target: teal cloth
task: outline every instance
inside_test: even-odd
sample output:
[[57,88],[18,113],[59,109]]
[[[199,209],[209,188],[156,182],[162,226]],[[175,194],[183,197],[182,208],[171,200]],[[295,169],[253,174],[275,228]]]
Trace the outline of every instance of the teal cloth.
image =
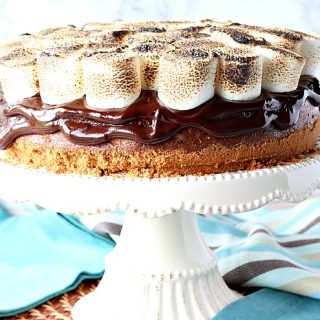
[[[320,198],[316,197],[296,206],[281,209],[279,204],[273,207],[263,208],[247,213],[225,216],[199,217],[199,225],[207,245],[215,247],[219,262],[219,267],[228,285],[270,287],[292,292],[287,293],[274,290],[263,290],[242,299],[229,306],[218,315],[214,320],[233,319],[252,319],[307,320],[320,319],[320,300],[315,300],[311,297],[320,299],[319,236]],[[0,202],[0,317],[6,317],[32,308],[59,294],[72,290],[84,279],[100,277],[104,270],[104,256],[112,250],[114,243],[106,238],[100,236],[85,228],[76,218],[44,210],[38,210],[33,204],[15,208],[23,212],[23,216],[9,216],[2,207]],[[119,211],[115,211],[104,217],[114,226],[121,225],[124,214]],[[292,291],[308,297],[293,295]],[[116,241],[118,237],[111,233],[112,238]],[[296,304],[300,305],[298,309],[292,308]]]
[[5,317],[25,311],[38,305],[57,295],[75,288],[85,279],[102,277],[105,256],[114,246],[113,242],[89,231],[75,218],[48,211],[39,211],[33,206],[22,208],[30,214],[22,216],[9,216],[0,204],[0,317]]
[[264,289],[255,293],[241,299],[240,299],[224,308],[213,320],[262,320],[308,320],[320,320],[320,301],[316,299],[301,296],[281,291],[270,289]]

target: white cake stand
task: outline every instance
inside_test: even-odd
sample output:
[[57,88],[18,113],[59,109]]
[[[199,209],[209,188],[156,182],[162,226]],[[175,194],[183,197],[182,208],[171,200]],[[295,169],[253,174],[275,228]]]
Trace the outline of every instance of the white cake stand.
[[0,194],[8,199],[21,200],[30,200],[46,208],[60,212],[76,214],[87,213],[94,214],[122,208],[127,212],[120,239],[115,249],[106,259],[106,272],[96,291],[81,299],[73,309],[73,320],[209,320],[225,306],[239,297],[227,287],[218,271],[216,258],[202,240],[196,221],[196,213],[206,214],[248,211],[262,206],[275,199],[293,202],[299,202],[311,195],[315,189],[320,188],[320,154],[313,154],[296,163],[259,170],[210,175],[201,177],[190,177],[158,179],[100,178],[87,176],[50,174],[43,170],[34,170],[0,164]]

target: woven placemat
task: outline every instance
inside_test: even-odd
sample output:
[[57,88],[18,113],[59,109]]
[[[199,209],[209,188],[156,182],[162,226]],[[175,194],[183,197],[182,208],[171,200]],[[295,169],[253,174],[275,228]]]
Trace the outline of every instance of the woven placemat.
[[[91,292],[95,290],[100,280],[87,280],[82,282],[76,290],[69,292],[52,299],[36,308],[30,310],[26,312],[20,314],[13,317],[1,318],[8,320],[61,320],[72,320],[71,316],[71,312],[72,308],[77,301],[82,297]],[[243,295],[246,295],[257,290],[256,288],[232,288],[239,292]]]
[[100,280],[86,280],[80,284],[76,290],[69,292],[52,299],[36,308],[32,309],[28,311],[12,317],[2,318],[9,320],[24,320],[29,319],[36,320],[71,320],[71,311],[73,306],[80,298],[89,293],[95,290]]

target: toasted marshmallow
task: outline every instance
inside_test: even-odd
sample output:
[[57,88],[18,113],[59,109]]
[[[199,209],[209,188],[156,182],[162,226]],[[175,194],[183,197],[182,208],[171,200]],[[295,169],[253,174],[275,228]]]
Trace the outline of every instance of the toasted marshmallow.
[[297,32],[291,30],[278,28],[267,28],[255,26],[245,25],[234,25],[232,24],[228,27],[243,30],[248,33],[255,37],[264,38],[268,42],[274,46],[282,48],[293,51],[299,54],[302,43],[302,36]]
[[106,33],[114,31],[129,30],[129,27],[130,23],[120,20],[116,21],[103,23],[99,23],[93,22],[84,24],[80,30],[84,31],[88,36],[90,36],[94,34],[98,34],[99,32]]
[[218,27],[222,27],[230,25],[233,22],[229,21],[219,21],[212,19],[201,19],[200,22],[202,25],[207,26]]
[[207,38],[200,38],[196,39],[191,37],[192,38],[187,38],[178,40],[173,43],[174,46],[179,49],[197,50],[198,49],[205,51],[211,54],[214,53],[215,48],[225,46],[221,43],[214,42]]
[[303,37],[301,51],[301,55],[306,59],[306,63],[302,71],[302,75],[310,75],[315,77],[320,80],[320,35],[318,34],[310,35],[312,34],[302,34]]
[[261,93],[262,71],[262,56],[244,48],[238,48],[222,47],[216,49],[219,56],[219,65],[216,80],[216,93],[226,99],[231,100],[251,100],[257,98]]
[[155,33],[155,34],[167,32],[165,26],[161,26],[157,24],[159,23],[152,21],[146,21],[144,22],[131,22],[126,24],[126,25],[128,28],[130,30],[136,33]]
[[[50,40],[46,39],[42,40],[39,41],[39,49],[40,53],[44,51],[60,50],[62,48],[81,48],[87,45],[88,39],[76,38],[62,38],[58,40]],[[73,49],[70,50],[73,51]]]
[[[232,31],[233,30],[237,31],[235,32],[240,32],[234,29],[230,29],[218,27],[212,27],[210,26],[203,30],[203,32],[210,34],[210,40],[215,42],[222,43],[226,45],[237,46],[237,43],[234,42],[231,36]],[[231,32],[227,32],[230,30]]]
[[145,42],[151,42],[159,44],[169,44],[175,42],[176,39],[174,37],[172,33],[146,33],[140,32],[142,33],[133,33],[129,35],[125,38],[124,43],[130,46],[138,45],[139,44]]
[[[245,32],[244,29],[235,29],[227,27],[223,28],[213,28],[211,38],[218,40],[231,47],[246,49],[263,56],[263,65],[262,88],[268,90],[275,92],[282,92],[296,90],[304,61],[303,57],[290,50],[287,50],[279,47],[271,46],[264,38],[258,37],[265,34],[261,31],[266,29],[252,27],[252,28],[247,27],[249,33]],[[295,34],[293,36],[288,30],[288,33],[281,33],[275,29],[272,29],[273,33],[267,33],[269,41],[272,40],[277,43],[276,38],[279,42],[279,39],[289,41],[290,39],[294,39],[300,43],[301,36],[294,38]],[[255,38],[252,34],[253,29],[256,34]]]
[[43,50],[52,49],[50,48],[70,47],[75,46],[84,45],[88,42],[88,38],[84,32],[73,27],[68,27],[66,28],[61,28],[45,30],[37,34],[37,38],[39,39],[39,49]]
[[118,45],[118,46],[122,44],[123,43],[125,44],[126,39],[132,35],[132,31],[125,29],[121,30],[105,30],[92,32],[88,35],[89,43],[94,43],[98,44],[99,42],[104,48],[105,46],[107,50],[109,44]]
[[77,28],[75,26],[71,25],[65,25],[67,26],[63,26],[57,27],[49,28],[41,30],[36,33],[35,34],[36,37],[42,38],[51,37],[55,37],[55,35],[65,32],[72,32],[77,30]]
[[267,46],[262,46],[256,49],[262,54],[263,58],[263,67],[262,88],[268,90],[272,92],[286,92],[294,90],[297,88],[302,69],[305,63],[305,59],[301,56],[291,51],[284,49],[275,47]]
[[250,34],[245,32],[244,30],[225,27],[221,28],[222,27],[210,27],[205,31],[210,33],[210,37],[212,41],[219,42],[232,47],[236,47],[240,48],[247,45],[252,47],[254,46],[267,45],[268,43],[264,38],[260,37],[255,37]]
[[168,20],[170,21],[163,21],[157,22],[157,24],[156,25],[161,28],[165,28],[168,31],[175,30],[188,27],[191,25],[192,25],[196,22],[188,21],[172,21]]
[[[88,23],[80,30],[73,26],[68,26],[43,30],[33,35],[25,34],[6,44],[0,43],[0,59],[7,56],[16,50],[29,49],[42,52],[37,60],[41,95],[45,103],[59,104],[82,97],[87,92],[88,107],[99,110],[124,107],[130,104],[139,96],[141,89],[159,91],[159,97],[168,107],[184,110],[194,108],[209,99],[216,93],[227,99],[234,100],[250,100],[260,95],[261,88],[275,92],[284,92],[296,89],[301,74],[308,74],[320,78],[320,35],[309,35],[285,29],[259,27],[228,22],[219,22],[212,20],[204,20],[196,22],[185,21],[137,22]],[[10,73],[6,63],[2,63],[2,75],[12,74],[14,67],[10,66]],[[28,69],[32,75],[31,66],[21,68],[21,72],[26,75]],[[36,83],[37,75],[30,77],[29,83]],[[8,82],[11,76],[3,76],[3,82]],[[12,99],[17,99],[18,94],[14,93]],[[84,86],[84,75],[86,79],[86,92]],[[19,87],[28,88],[27,84]]]
[[33,49],[37,47],[36,42],[37,41],[36,37],[30,34],[25,34],[17,37],[16,38],[9,41],[3,42],[0,43],[0,57],[4,56],[8,54],[12,51],[16,49],[25,49],[25,48],[29,49]]
[[135,52],[139,55],[140,59],[141,84],[142,89],[149,90],[158,90],[159,70],[159,64],[161,55],[167,50],[175,48],[167,44],[152,42],[140,42],[138,45],[131,46],[131,50]]
[[96,41],[89,41],[84,48],[84,52],[88,55],[92,54],[96,52],[113,52],[115,53],[125,51],[128,47],[127,45],[123,44],[119,44],[115,42],[100,41],[94,42]]
[[38,83],[36,57],[36,52],[31,49],[23,49],[14,49],[0,58],[0,80],[4,94],[4,96],[8,103],[13,103],[25,98],[33,96],[39,92]]
[[[237,29],[227,27],[223,28],[213,28],[211,35],[211,39],[219,40],[229,47],[245,49],[263,56],[263,65],[262,88],[268,90],[275,92],[281,92],[290,91],[296,89],[304,62],[304,59],[299,55],[292,51],[278,47],[272,46],[263,38],[260,36],[267,34],[269,40],[272,40],[277,43],[281,41],[286,45],[291,41],[297,41],[301,45],[300,41],[301,37],[295,37],[296,34],[292,35],[289,31],[286,34],[283,30],[283,35],[278,29],[272,29],[269,33],[262,28],[250,27],[241,29]],[[255,32],[255,36],[251,35]],[[245,32],[245,29],[250,33]]]
[[9,54],[12,51],[16,49],[23,49],[23,44],[22,44],[19,42],[13,41],[11,41],[7,43],[1,43],[0,46],[0,58],[5,56]]
[[72,101],[80,98],[84,96],[83,80],[83,76],[81,62],[81,58],[83,54],[81,47],[82,46],[55,48],[42,52],[37,58],[38,66],[38,72],[41,98],[44,103],[51,104],[60,104]]
[[214,56],[206,51],[199,49],[180,49],[164,54],[160,59],[158,97],[165,105],[173,109],[180,110],[187,110],[192,109],[211,99],[214,95],[215,88],[214,83],[217,68],[218,58]]
[[116,108],[123,108],[133,103],[139,96],[141,91],[140,68],[139,58],[135,53],[125,52],[117,52],[116,54],[111,52],[95,52],[84,57],[83,61],[84,83],[88,108],[92,109],[101,110]]
[[88,32],[94,31],[109,30],[113,28],[114,28],[114,24],[111,22],[102,23],[100,22],[90,22],[88,23],[87,23],[82,26],[82,30]]

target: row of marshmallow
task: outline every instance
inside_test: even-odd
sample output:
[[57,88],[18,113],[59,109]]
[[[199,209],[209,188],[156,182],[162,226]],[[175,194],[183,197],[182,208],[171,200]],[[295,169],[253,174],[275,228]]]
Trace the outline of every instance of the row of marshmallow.
[[[220,43],[190,42],[186,41],[179,49],[159,54],[159,51],[143,53],[131,51],[106,52],[100,51],[85,55],[82,49],[68,48],[57,49],[39,54],[33,49],[15,49],[5,56],[0,58],[0,79],[5,98],[9,103],[13,103],[36,94],[40,92],[43,103],[55,105],[66,103],[81,98],[86,95],[87,106],[91,109],[100,110],[125,107],[133,103],[139,96],[142,89],[148,89],[157,90],[159,99],[168,107],[179,110],[188,110],[196,107],[213,97],[215,93],[228,100],[249,100],[257,98],[261,92],[261,88],[274,92],[288,92],[296,89],[301,74],[306,62],[305,58],[288,50],[265,46],[251,49],[245,48],[231,48]],[[308,74],[318,76],[320,62],[309,60]],[[208,46],[216,48],[215,54],[207,50]]]

